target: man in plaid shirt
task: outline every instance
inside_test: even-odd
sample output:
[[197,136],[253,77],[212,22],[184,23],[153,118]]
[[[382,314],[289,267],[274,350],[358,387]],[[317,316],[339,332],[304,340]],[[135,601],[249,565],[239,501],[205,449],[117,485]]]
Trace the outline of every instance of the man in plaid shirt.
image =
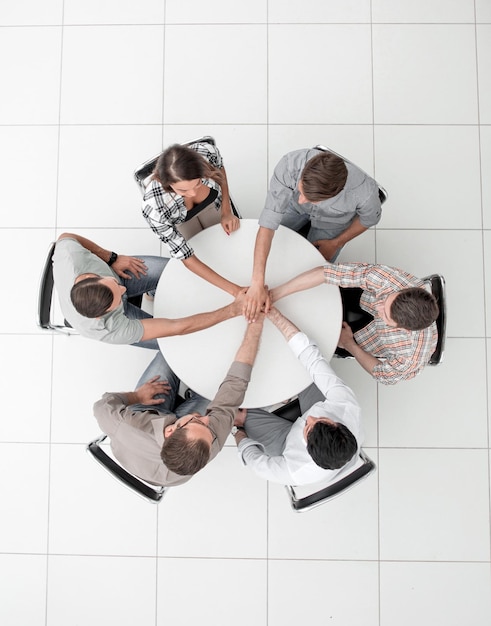
[[333,264],[328,263],[304,273],[270,291],[271,302],[274,302],[292,293],[326,283],[344,288],[355,287],[361,288],[360,308],[374,318],[354,333],[347,323],[343,322],[338,345],[353,355],[360,365],[380,383],[392,384],[413,378],[423,369],[436,348],[437,336],[436,320],[439,310],[434,296],[425,289],[425,282],[401,270],[383,265],[360,263]]

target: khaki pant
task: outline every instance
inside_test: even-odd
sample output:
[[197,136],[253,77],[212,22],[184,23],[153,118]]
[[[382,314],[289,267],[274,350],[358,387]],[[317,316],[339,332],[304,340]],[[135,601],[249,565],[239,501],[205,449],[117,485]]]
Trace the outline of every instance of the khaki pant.
[[217,210],[213,204],[206,207],[194,217],[186,222],[176,225],[177,229],[183,236],[187,240],[199,232],[210,226],[221,223],[221,211]]

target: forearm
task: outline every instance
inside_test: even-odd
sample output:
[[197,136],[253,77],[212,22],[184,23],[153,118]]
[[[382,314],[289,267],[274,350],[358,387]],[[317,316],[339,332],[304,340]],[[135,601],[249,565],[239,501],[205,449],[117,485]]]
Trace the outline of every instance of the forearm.
[[348,344],[345,344],[345,349],[349,351],[360,365],[371,375],[375,375],[373,371],[376,366],[380,364],[380,360],[367,352],[361,348],[354,340]]
[[283,284],[270,290],[273,303],[286,296],[296,292],[309,289],[319,285],[325,282],[323,265],[309,270],[297,276]]
[[240,287],[234,283],[224,278],[198,259],[195,254],[187,259],[183,260],[184,265],[191,271],[201,278],[223,290],[235,297],[237,296],[240,291]]
[[233,303],[215,311],[202,313],[178,319],[156,318],[151,318],[140,320],[144,328],[144,332],[141,340],[153,339],[163,337],[181,335],[187,334],[208,328],[221,322],[236,316],[238,314]]
[[360,223],[359,217],[355,217],[347,229],[334,238],[332,241],[336,241],[338,247],[342,247],[349,241],[360,235],[368,229]]
[[272,241],[275,231],[264,227],[259,227],[259,228],[256,238],[254,253],[254,260],[251,284],[263,286],[265,282],[265,274],[267,258],[268,258]]
[[237,352],[234,360],[243,363],[253,366],[256,357],[263,328],[263,318],[258,321],[249,323],[242,343]]
[[221,212],[222,216],[227,215],[232,213],[231,206],[229,190],[228,181],[225,169],[224,167],[220,170],[223,175],[223,183],[221,184],[222,196],[222,201]]
[[89,251],[97,256],[102,260],[107,263],[110,259],[112,252],[103,248],[97,244],[86,238],[76,234],[70,233],[64,233],[57,239],[71,238],[75,239],[81,245]]
[[272,307],[267,315],[268,319],[274,324],[283,335],[287,342],[295,335],[300,332],[299,328],[294,325],[290,320],[281,314],[279,310],[274,307]]

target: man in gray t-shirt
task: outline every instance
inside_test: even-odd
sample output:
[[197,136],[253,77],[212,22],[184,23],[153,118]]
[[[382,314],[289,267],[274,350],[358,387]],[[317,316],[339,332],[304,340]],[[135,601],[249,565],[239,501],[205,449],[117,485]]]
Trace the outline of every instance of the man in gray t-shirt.
[[244,313],[250,322],[263,306],[270,307],[265,282],[266,264],[274,234],[280,224],[297,231],[309,223],[308,240],[317,247],[327,261],[334,262],[344,244],[378,223],[382,214],[377,182],[355,166],[332,153],[315,149],[304,149],[291,152],[282,157],[275,169],[270,184],[264,208],[259,219],[259,230],[256,240],[253,271],[250,288],[247,293]]
[[170,259],[156,256],[133,257],[116,254],[79,235],[64,233],[58,238],[53,259],[54,281],[63,314],[72,327],[85,337],[113,344],[131,344],[158,350],[157,337],[185,334],[203,329],[240,314],[242,294],[232,303],[215,311],[198,314],[178,319],[155,318],[127,301],[128,297],[137,296],[156,289],[161,274]]

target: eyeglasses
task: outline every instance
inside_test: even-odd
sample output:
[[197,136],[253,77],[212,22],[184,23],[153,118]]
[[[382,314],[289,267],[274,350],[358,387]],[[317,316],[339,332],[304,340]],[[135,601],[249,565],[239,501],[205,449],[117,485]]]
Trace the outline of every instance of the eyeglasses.
[[205,423],[199,418],[195,416],[191,416],[185,423],[180,424],[175,428],[177,429],[181,429],[185,427],[192,422],[197,423],[203,426],[209,430],[212,433],[213,437],[212,444],[217,440],[217,436],[216,434],[210,426]]

